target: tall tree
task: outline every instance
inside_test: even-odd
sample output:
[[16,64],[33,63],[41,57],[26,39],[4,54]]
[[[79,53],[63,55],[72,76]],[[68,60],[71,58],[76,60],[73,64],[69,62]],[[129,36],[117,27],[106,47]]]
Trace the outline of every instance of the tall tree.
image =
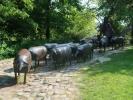
[[46,7],[46,37],[49,41],[50,35],[50,12],[51,0],[47,0]]
[[98,11],[98,15],[102,17],[103,17],[107,16],[114,28],[116,32],[116,33],[120,33],[123,28],[126,27],[129,23],[133,23],[132,22],[133,17],[132,19],[133,12],[133,8],[132,10],[133,4],[132,6],[133,2],[132,0],[98,0],[98,6],[99,4]]

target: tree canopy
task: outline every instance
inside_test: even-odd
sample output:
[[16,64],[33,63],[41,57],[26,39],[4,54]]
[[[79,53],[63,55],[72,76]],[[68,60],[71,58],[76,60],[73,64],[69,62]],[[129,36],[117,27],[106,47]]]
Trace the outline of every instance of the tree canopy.
[[[23,38],[31,37],[36,39],[41,38],[45,39],[48,38],[48,39],[51,38],[57,34],[60,35],[65,33],[69,33],[69,31],[71,35],[72,33],[79,34],[76,32],[79,32],[76,28],[80,28],[82,32],[84,31],[91,30],[91,31],[95,29],[91,26],[93,23],[89,18],[94,21],[94,18],[88,17],[91,16],[90,11],[87,15],[87,11],[83,11],[83,8],[80,3],[79,0],[1,0],[0,3],[0,15],[1,13],[0,20],[0,25],[1,37],[9,38],[8,37],[8,36],[16,38],[16,41],[19,37],[23,36]],[[88,26],[87,27],[87,23],[89,25],[90,23],[90,27]],[[78,26],[76,25],[79,23],[80,23]]]
[[[13,45],[17,46],[20,48],[27,40],[27,44],[30,44],[31,40],[33,43],[35,40],[54,41],[62,42],[79,40],[80,39],[84,37],[90,37],[98,32],[100,24],[102,24],[105,17],[107,17],[116,34],[119,34],[128,32],[124,30],[132,31],[132,38],[133,36],[133,5],[133,1],[131,0],[86,0],[86,4],[83,0],[70,0],[0,0],[0,43],[1,45],[0,50],[7,51],[2,47],[13,47]],[[28,47],[26,44],[24,47]]]

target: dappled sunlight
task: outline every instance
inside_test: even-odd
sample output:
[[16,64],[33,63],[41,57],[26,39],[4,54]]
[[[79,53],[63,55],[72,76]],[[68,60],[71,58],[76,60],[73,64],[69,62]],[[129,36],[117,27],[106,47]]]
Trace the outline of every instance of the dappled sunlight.
[[126,52],[115,54],[117,55],[111,55],[111,61],[105,62],[101,64],[99,64],[89,65],[84,68],[83,67],[80,71],[80,75],[77,75],[81,78],[78,78],[79,85],[81,92],[81,94],[84,100],[126,100],[132,100],[133,88],[133,62],[132,64],[133,58],[133,51],[132,47],[125,51]]
[[126,52],[114,55],[111,55],[111,61],[105,62],[102,64],[90,65],[83,69],[82,70],[83,74],[85,72],[89,73],[89,75],[93,75],[106,73],[110,72],[111,73],[124,74],[129,75],[133,75],[132,72],[133,74],[133,65],[132,60],[133,62],[133,55],[132,57],[133,53],[133,50],[131,49],[129,50],[126,51]]
[[[132,0],[0,0],[0,100],[70,100],[128,100],[133,99],[133,46],[130,45],[133,44],[133,22],[132,17],[133,13],[132,8],[133,4]],[[79,93],[79,86],[81,89],[81,96]]]

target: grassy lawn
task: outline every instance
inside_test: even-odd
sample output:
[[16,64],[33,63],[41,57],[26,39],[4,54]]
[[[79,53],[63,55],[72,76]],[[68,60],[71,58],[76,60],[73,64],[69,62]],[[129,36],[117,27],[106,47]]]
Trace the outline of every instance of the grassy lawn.
[[117,54],[111,56],[112,60],[108,62],[106,62],[102,64],[93,65],[89,65],[84,68],[81,70],[79,75],[78,76],[79,85],[81,93],[83,100],[133,100],[133,47],[129,48],[131,49],[125,51],[125,52]]

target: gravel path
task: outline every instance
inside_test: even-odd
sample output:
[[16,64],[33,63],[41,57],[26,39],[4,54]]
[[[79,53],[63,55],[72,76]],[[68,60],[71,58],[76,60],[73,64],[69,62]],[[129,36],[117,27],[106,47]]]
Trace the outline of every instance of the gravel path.
[[99,62],[102,63],[105,61],[108,61],[112,59],[108,58],[108,55],[114,54],[120,52],[120,50],[116,50],[114,51],[107,51],[106,53],[102,53],[100,54],[97,52],[94,53],[94,58],[90,61],[88,61],[84,63],[79,63],[77,64],[73,63],[72,65],[61,70],[52,70],[52,67],[46,66],[38,67],[38,69],[34,72],[28,74],[27,79],[27,84],[25,85],[21,85],[23,84],[16,85],[14,82],[14,75],[12,63],[13,63],[13,59],[9,59],[0,61],[0,100],[82,100],[80,96],[79,89],[78,91],[77,83],[75,83],[75,78],[79,69],[83,66],[90,64]]

